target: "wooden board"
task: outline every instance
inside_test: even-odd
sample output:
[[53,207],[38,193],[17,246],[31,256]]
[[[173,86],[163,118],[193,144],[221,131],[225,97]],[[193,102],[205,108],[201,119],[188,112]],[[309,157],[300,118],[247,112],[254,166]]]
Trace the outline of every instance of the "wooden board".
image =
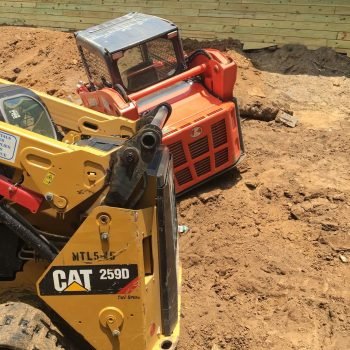
[[253,48],[290,43],[300,43],[312,48],[320,46],[327,46],[332,47],[341,52],[350,52],[350,0],[197,0],[49,0],[7,0],[0,2],[0,24],[38,26],[66,30],[76,30],[85,28],[122,15],[129,12],[138,11],[163,17],[176,22],[182,31],[182,36],[200,39],[216,39],[235,38],[243,41],[246,47]]

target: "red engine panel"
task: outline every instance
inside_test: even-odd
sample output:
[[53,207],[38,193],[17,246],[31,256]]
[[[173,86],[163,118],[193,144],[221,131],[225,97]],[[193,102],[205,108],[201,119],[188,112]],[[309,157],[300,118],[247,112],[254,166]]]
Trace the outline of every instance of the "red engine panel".
[[199,83],[181,82],[159,92],[151,94],[137,101],[140,113],[164,101],[170,103],[172,107],[172,113],[163,130],[163,141],[168,147],[173,156],[174,162],[175,182],[176,192],[181,193],[222,171],[233,166],[238,160],[242,153],[235,106],[233,102],[223,102],[211,94]]

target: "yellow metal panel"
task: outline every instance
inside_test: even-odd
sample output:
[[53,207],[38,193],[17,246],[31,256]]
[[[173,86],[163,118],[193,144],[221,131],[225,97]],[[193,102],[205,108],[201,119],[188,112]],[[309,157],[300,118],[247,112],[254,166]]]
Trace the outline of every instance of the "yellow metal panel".
[[[119,349],[142,350],[160,349],[160,343],[165,339],[161,333],[161,323],[158,248],[158,236],[156,212],[154,207],[136,211],[102,206],[94,209],[43,275],[37,284],[38,292],[42,299],[70,324],[77,331],[96,348],[107,350]],[[137,265],[137,273],[130,289],[124,292],[120,290],[108,292],[106,287],[96,296],[92,282],[87,284],[82,276],[78,281],[81,285],[74,284],[70,290],[66,275],[61,278],[63,290],[57,292],[53,289],[47,294],[41,284],[46,275],[52,286],[53,269],[76,269],[76,271],[93,269],[100,275],[100,280],[105,277],[103,270],[109,265],[110,272],[121,266]],[[118,327],[120,332],[118,336],[112,337],[113,323],[110,328],[101,325],[101,311],[106,310],[118,310],[122,316]],[[143,242],[145,237],[151,237],[154,268],[150,276],[145,273]],[[108,241],[101,240],[101,228],[98,221],[101,215],[109,216],[110,220],[108,226]],[[179,331],[178,325],[170,338],[174,345],[177,341]],[[120,281],[117,276],[114,280]],[[95,280],[95,284],[100,283]]]

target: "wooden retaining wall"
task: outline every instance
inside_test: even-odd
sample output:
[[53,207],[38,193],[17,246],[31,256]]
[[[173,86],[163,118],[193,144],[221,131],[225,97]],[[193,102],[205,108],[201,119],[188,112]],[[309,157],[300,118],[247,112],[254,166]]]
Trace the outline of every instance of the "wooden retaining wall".
[[203,39],[223,39],[231,37],[239,39],[245,43],[245,48],[250,48],[289,43],[301,43],[313,48],[324,46],[329,46],[341,51],[350,53],[350,0],[190,0],[170,0],[166,1],[154,0],[50,0],[46,1],[22,0],[0,1],[0,24],[39,26],[67,30],[81,29],[124,14],[128,12],[137,11],[157,15],[172,20],[180,26],[183,37]]

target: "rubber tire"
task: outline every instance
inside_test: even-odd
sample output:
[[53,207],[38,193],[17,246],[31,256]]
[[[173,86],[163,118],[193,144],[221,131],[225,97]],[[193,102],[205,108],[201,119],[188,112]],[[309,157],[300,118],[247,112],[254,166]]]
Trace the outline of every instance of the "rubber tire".
[[9,302],[4,304],[0,304],[0,350],[6,350],[68,350],[72,349],[64,345],[63,337],[59,330],[54,326],[48,316],[43,312],[41,310],[27,304],[19,302]]

